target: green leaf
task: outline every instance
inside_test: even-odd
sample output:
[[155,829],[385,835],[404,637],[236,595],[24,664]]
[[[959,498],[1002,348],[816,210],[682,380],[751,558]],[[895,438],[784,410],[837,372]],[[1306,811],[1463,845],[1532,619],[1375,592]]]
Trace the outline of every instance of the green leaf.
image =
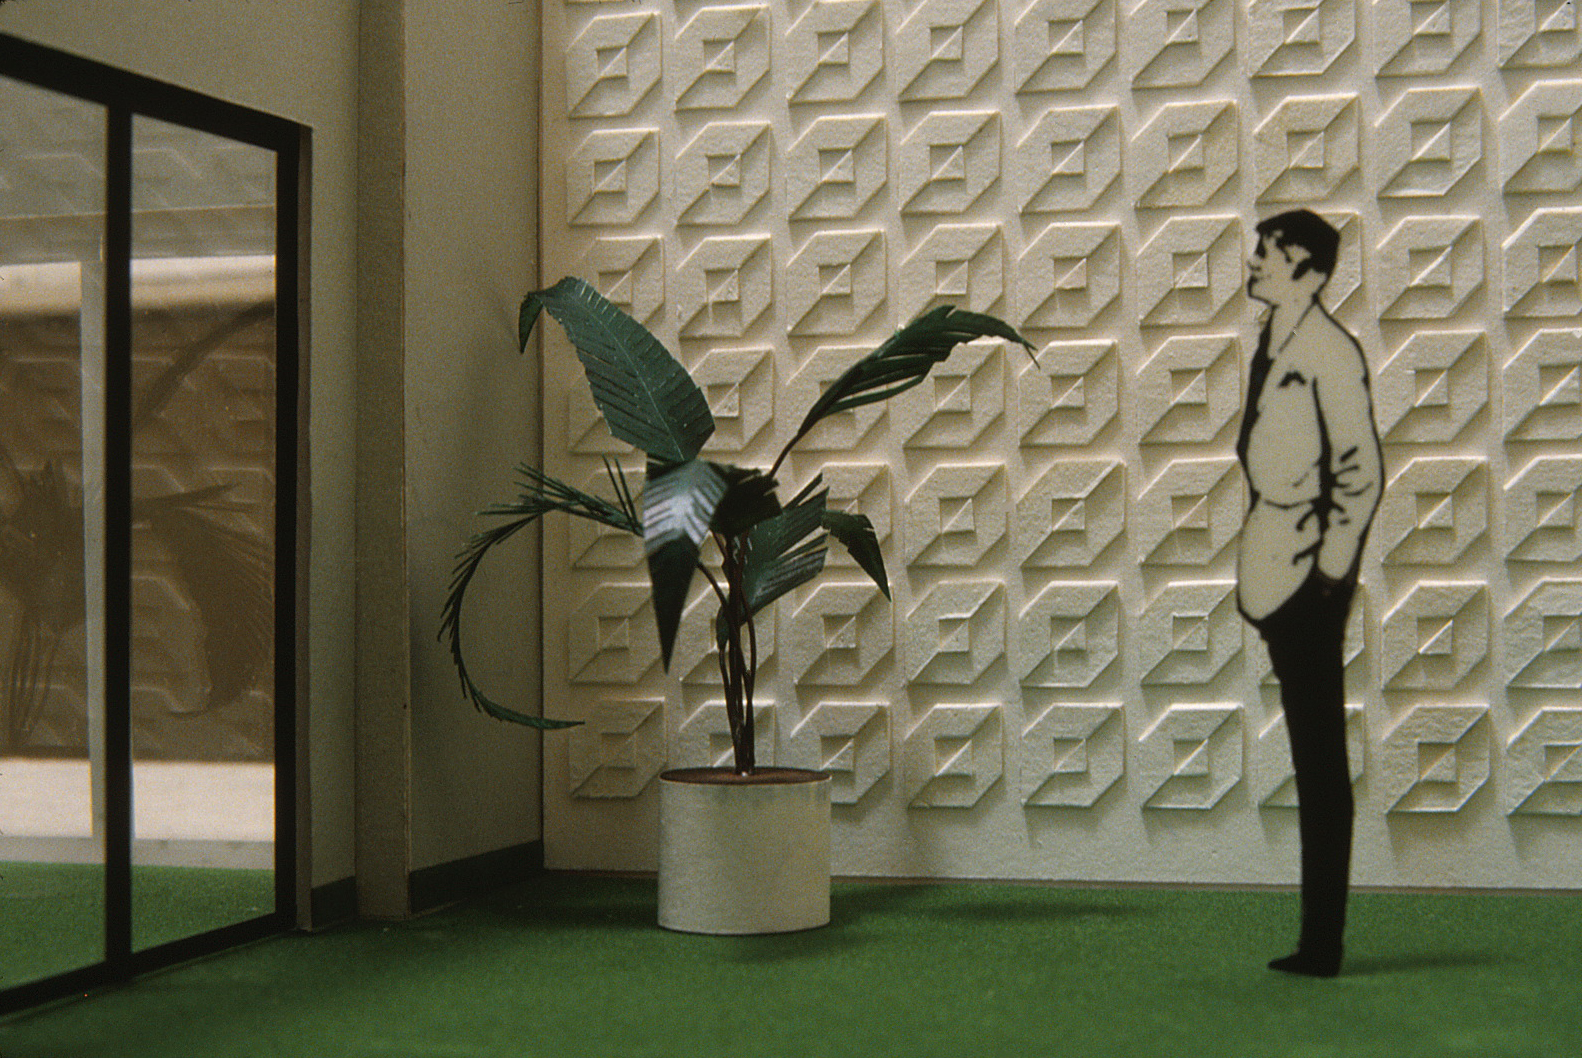
[[775,492],[777,482],[757,469],[724,465],[719,467],[727,479],[728,490],[715,512],[711,528],[725,536],[734,538],[746,533],[755,526],[780,513],[782,509]]
[[673,467],[651,466],[643,497],[643,531],[653,594],[653,605],[664,667],[668,669],[680,620],[703,540],[707,537],[712,519],[729,486],[723,469],[705,460],[692,460]]
[[956,345],[982,337],[997,337],[1017,342],[1030,351],[1034,347],[1011,326],[994,317],[957,309],[947,304],[924,313],[846,371],[824,393],[808,412],[786,450],[825,417],[866,404],[881,401],[921,383],[935,365],[946,360]]
[[796,546],[820,527],[826,509],[827,493],[826,489],[755,526],[748,535],[743,572],[743,588],[749,612],[755,614],[786,593],[815,577],[823,568],[827,552],[825,535],[821,534],[812,541]]
[[645,327],[616,307],[582,279],[567,276],[552,287],[526,296],[519,315],[519,339],[525,349],[527,335],[543,308],[564,328],[583,365],[592,394],[614,437],[630,443],[661,463],[678,464],[694,459],[715,428],[705,397],[686,371]]
[[886,598],[890,597],[886,572],[876,533],[871,521],[865,515],[834,511],[826,511],[823,520],[823,527],[844,546],[861,568],[870,575]]

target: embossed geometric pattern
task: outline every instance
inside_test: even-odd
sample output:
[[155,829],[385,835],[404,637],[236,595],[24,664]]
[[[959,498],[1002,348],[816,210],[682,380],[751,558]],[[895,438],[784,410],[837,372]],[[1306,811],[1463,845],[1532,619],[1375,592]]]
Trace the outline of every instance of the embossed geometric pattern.
[[1468,457],[1423,457],[1409,460],[1388,482],[1378,511],[1374,530],[1380,538],[1380,549],[1387,563],[1450,565],[1457,563],[1472,544],[1481,539],[1488,526],[1487,466],[1485,460]]
[[1017,677],[1024,686],[1088,688],[1120,657],[1120,604],[1118,584],[1112,582],[1080,581],[1050,583],[1024,607],[1017,619],[1016,635],[1012,644],[1012,661]]
[[1236,335],[1170,336],[1139,369],[1136,388],[1138,432],[1142,443],[1165,444],[1213,441],[1241,412],[1241,363]]
[[1116,5],[1114,0],[1034,0],[1017,17],[1013,27],[1014,57],[1013,85],[1018,93],[1067,91],[1085,88],[1114,57],[1116,50]]
[[1119,109],[1111,106],[1083,107],[1059,106],[1046,111],[1016,146],[1011,161],[1016,200],[1023,214],[1087,209],[1118,180],[1121,166]]
[[1411,88],[1380,117],[1375,134],[1378,194],[1387,198],[1411,198],[1446,195],[1482,157],[1482,106],[1477,88],[1450,87],[1446,88]]
[[1582,313],[1582,209],[1542,209],[1535,212],[1505,243],[1505,308],[1508,315],[1515,317],[1550,317],[1573,318]]
[[[1248,883],[1292,876],[1294,795],[1280,693],[1261,636],[1237,612],[1235,583],[1247,491],[1234,446],[1263,311],[1245,287],[1256,222],[1285,209],[1312,208],[1340,231],[1339,258],[1320,299],[1365,354],[1386,469],[1343,650],[1359,838],[1352,878],[1360,884],[1443,886],[1442,831],[1409,816],[1454,811],[1458,882],[1482,886],[1573,886],[1548,833],[1582,815],[1582,601],[1582,27],[1573,0],[551,0],[544,10],[542,237],[545,278],[578,273],[651,328],[699,379],[717,421],[709,458],[763,468],[837,376],[917,313],[945,303],[1005,317],[1035,345],[1036,355],[992,339],[958,348],[918,386],[822,421],[778,469],[784,497],[821,472],[831,507],[872,518],[888,573],[888,599],[837,544],[822,576],[786,595],[758,620],[760,703],[775,703],[765,758],[834,773],[836,871]],[[545,531],[545,691],[554,715],[600,716],[599,725],[545,740],[545,847],[556,866],[642,869],[653,838],[652,735],[663,720],[670,751],[685,726],[694,764],[723,754],[723,724],[697,711],[719,697],[707,585],[694,584],[671,672],[659,668],[640,539],[580,520]],[[544,451],[550,473],[604,495],[606,455],[642,481],[642,456],[610,437],[562,333],[543,325]],[[242,186],[258,179],[150,142],[139,165],[179,190],[200,170]],[[65,159],[27,159],[26,211],[48,212]],[[7,253],[41,251],[44,227],[15,218]],[[49,116],[0,106],[0,136]],[[78,395],[64,392],[59,430],[73,436]],[[86,142],[101,132],[64,124],[62,135]]]
[[1241,53],[1250,76],[1318,75],[1326,72],[1355,39],[1355,10],[1353,0],[1248,0],[1247,13],[1249,37]]
[[1350,94],[1316,96],[1292,96],[1281,101],[1258,126],[1254,135],[1254,167],[1259,202],[1313,202],[1333,193],[1359,166],[1359,115],[1357,96]]
[[975,89],[999,58],[997,6],[988,0],[921,0],[895,30],[893,69],[901,100],[944,100],[964,98]]
[[568,732],[569,789],[572,797],[583,799],[630,799],[640,796],[665,765],[664,700],[659,698],[647,699],[607,699],[598,701],[576,718],[585,720],[584,724]]
[[1424,581],[1414,584],[1406,596],[1384,616],[1381,649],[1381,676],[1385,689],[1454,691],[1488,653],[1490,639],[1487,586],[1481,583]]
[[1124,765],[1125,739],[1123,708],[1117,703],[1089,703],[1056,701],[1034,714],[1021,735],[1019,789],[1023,806],[1090,808],[1120,780]]
[[1500,154],[1504,188],[1507,193],[1573,192],[1582,186],[1582,80],[1541,81],[1526,90],[1499,119]]
[[1458,312],[1484,281],[1481,221],[1474,216],[1417,216],[1404,219],[1378,244],[1376,286],[1385,319],[1448,319]]
[[1483,705],[1417,705],[1384,736],[1380,756],[1380,776],[1387,811],[1401,813],[1458,813],[1490,777],[1490,749],[1488,708]]
[[1146,809],[1213,810],[1243,777],[1242,708],[1236,703],[1174,704],[1138,737],[1136,775],[1145,788],[1152,791],[1142,805]]
[[1063,459],[1054,463],[1017,498],[1012,527],[1014,553],[1019,565],[1026,568],[1089,568],[1123,532],[1126,502],[1124,465],[1118,461]]
[[1507,748],[1507,763],[1510,773],[1506,797],[1506,811],[1513,815],[1582,816],[1582,706],[1550,706],[1539,710],[1511,739]]
[[1577,351],[1582,348],[1582,329],[1561,330],[1547,329],[1538,332],[1505,364],[1502,373],[1502,387],[1505,433],[1509,440],[1573,440],[1582,436],[1582,358]]
[[905,802],[912,808],[972,808],[1004,774],[1005,760],[1002,709],[996,704],[943,704],[932,707],[904,737],[904,770]]
[[1526,465],[1505,485],[1504,503],[1508,557],[1514,560],[1556,562],[1575,562],[1582,559],[1582,526],[1579,522],[1577,495],[1582,489],[1582,457],[1562,456],[1539,456]]
[[831,804],[850,805],[858,804],[871,789],[893,769],[889,727],[890,708],[882,702],[823,700],[816,703],[780,738],[784,765],[822,771],[831,776]]
[[1238,168],[1238,126],[1236,102],[1227,100],[1167,104],[1131,138],[1127,162],[1139,190],[1138,205],[1151,208],[1204,206],[1228,181]]
[[[725,703],[719,699],[705,702],[684,717],[671,734],[669,742],[671,766],[681,768],[708,767],[729,767],[732,763],[732,747]],[[775,764],[777,746],[776,707],[774,702],[755,699],[753,708],[755,747],[760,764]]]
[[1413,334],[1389,360],[1376,369],[1373,380],[1376,422],[1384,441],[1394,443],[1441,443],[1455,441],[1471,420],[1488,406],[1488,386],[1486,340],[1482,331],[1420,331]]
[[874,0],[814,0],[787,31],[780,65],[791,87],[790,102],[799,104],[847,102],[855,99],[882,73],[884,37],[880,5]]
[[1380,76],[1401,77],[1443,73],[1466,52],[1480,34],[1482,23],[1482,5],[1476,0],[1377,0],[1366,6],[1372,10],[1375,65]]

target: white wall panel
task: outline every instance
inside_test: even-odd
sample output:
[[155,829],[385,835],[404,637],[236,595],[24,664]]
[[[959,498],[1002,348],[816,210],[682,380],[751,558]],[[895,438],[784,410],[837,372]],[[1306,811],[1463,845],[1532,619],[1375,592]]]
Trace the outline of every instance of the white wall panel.
[[[1365,884],[1573,887],[1582,875],[1582,598],[1576,489],[1582,484],[1582,79],[1582,36],[1574,6],[1561,0],[912,0],[781,0],[756,4],[548,1],[545,10],[544,274],[581,274],[646,322],[702,379],[721,426],[708,451],[719,459],[766,466],[821,385],[916,312],[946,302],[1005,316],[1038,345],[1037,363],[1000,344],[962,349],[925,386],[822,426],[788,463],[794,485],[823,466],[836,494],[875,517],[891,568],[894,604],[841,563],[777,607],[762,649],[760,758],[833,772],[837,873],[1237,882],[1294,881],[1296,836],[1287,737],[1263,645],[1234,609],[1235,543],[1247,496],[1233,449],[1258,315],[1242,288],[1253,222],[1297,204],[1317,209],[1342,231],[1341,259],[1324,298],[1368,353],[1388,478],[1350,631],[1347,698],[1359,807],[1355,879]],[[639,548],[556,523],[546,531],[546,711],[592,724],[546,741],[546,842],[555,867],[653,868],[658,768],[714,761],[724,748],[715,673],[696,634],[661,673]],[[546,457],[553,472],[590,482],[612,445],[587,399],[577,362],[553,326],[546,347]]]

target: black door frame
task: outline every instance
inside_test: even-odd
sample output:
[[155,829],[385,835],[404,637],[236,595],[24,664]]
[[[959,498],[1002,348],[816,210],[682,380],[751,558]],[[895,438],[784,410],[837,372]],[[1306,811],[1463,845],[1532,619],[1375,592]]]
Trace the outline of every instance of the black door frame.
[[[306,243],[311,136],[307,126],[0,33],[0,76],[101,105],[106,110],[105,293],[105,609],[105,958],[99,963],[0,990],[0,1014],[130,978],[134,975],[290,929],[297,925],[302,884],[298,843],[305,830],[299,793],[305,760],[305,589],[305,534],[298,534],[299,518],[307,509],[301,428],[306,424],[302,349],[307,322]],[[132,949],[131,561],[131,388],[132,122],[139,115],[274,151],[276,159],[276,434],[274,743],[275,765],[275,909],[268,914],[141,950]]]

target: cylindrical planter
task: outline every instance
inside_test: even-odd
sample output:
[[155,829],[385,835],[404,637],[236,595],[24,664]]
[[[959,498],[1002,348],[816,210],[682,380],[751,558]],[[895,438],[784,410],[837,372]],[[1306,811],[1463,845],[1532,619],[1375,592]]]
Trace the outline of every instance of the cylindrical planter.
[[659,925],[675,931],[710,934],[760,934],[804,930],[828,924],[830,913],[830,778],[824,773],[771,767],[742,777],[726,769],[679,769],[660,775],[661,804],[658,890]]

